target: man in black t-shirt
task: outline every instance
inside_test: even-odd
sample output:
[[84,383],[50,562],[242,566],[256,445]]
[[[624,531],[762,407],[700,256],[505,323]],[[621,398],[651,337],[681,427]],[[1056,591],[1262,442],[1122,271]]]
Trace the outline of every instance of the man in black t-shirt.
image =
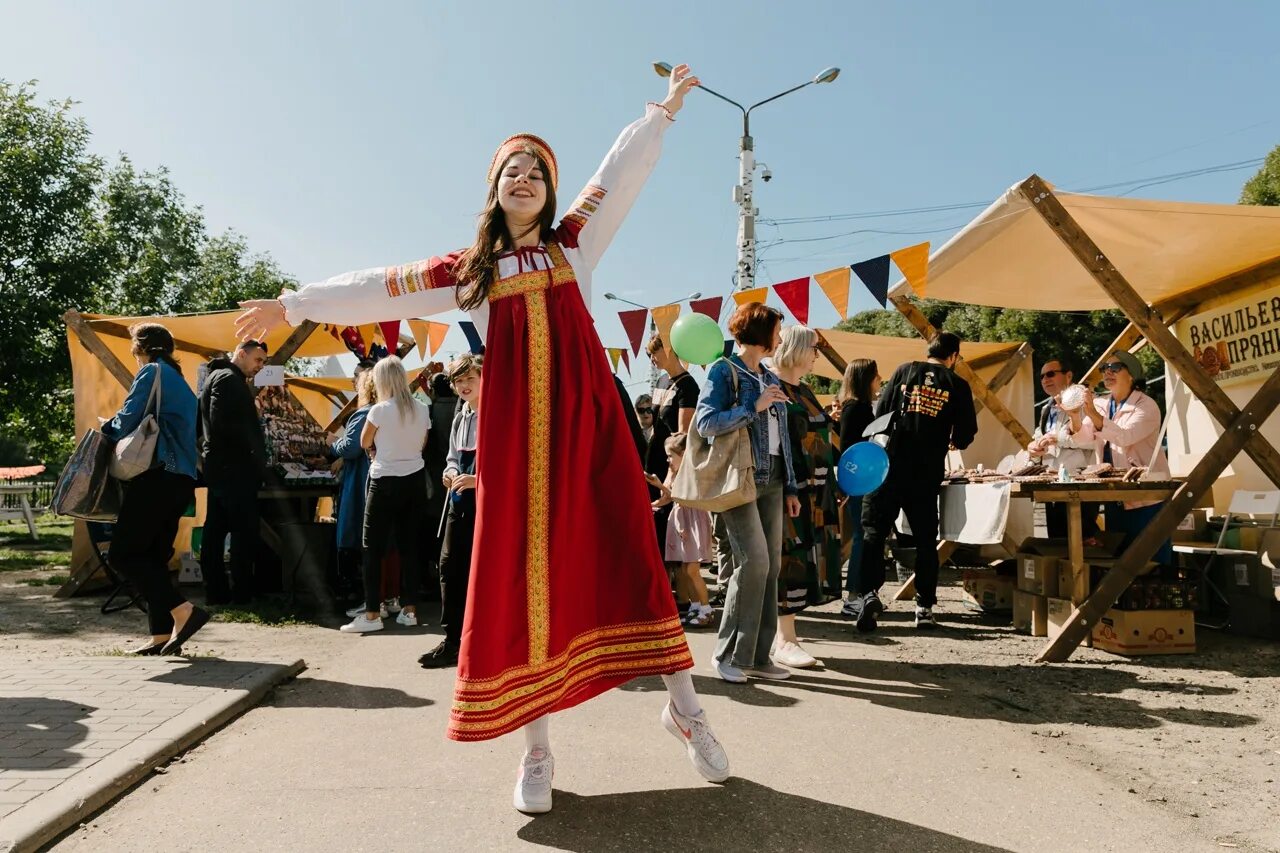
[[695,379],[689,374],[681,360],[669,348],[665,347],[661,337],[656,335],[649,341],[646,349],[652,362],[663,374],[657,381],[652,396],[652,404],[655,410],[655,419],[661,421],[670,435],[688,432],[697,405],[700,389]]
[[936,601],[937,576],[938,498],[949,448],[966,449],[977,433],[976,413],[970,385],[952,371],[960,357],[960,337],[944,331],[928,344],[928,361],[907,363],[899,367],[884,387],[875,412],[878,417],[893,412],[895,422],[889,446],[889,473],[882,487],[863,499],[862,520],[864,535],[862,558],[853,582],[857,598],[853,603],[859,632],[875,631],[877,615],[884,610],[876,592],[884,583],[886,571],[884,543],[900,512],[904,512],[916,543],[915,587],[916,591],[915,627],[928,630],[936,627],[932,611]]

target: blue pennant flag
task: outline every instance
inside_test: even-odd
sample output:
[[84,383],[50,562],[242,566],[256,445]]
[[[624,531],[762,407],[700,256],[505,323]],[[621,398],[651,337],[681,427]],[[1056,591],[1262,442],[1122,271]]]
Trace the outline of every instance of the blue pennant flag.
[[850,265],[853,271],[863,283],[870,293],[882,307],[886,307],[890,268],[890,255],[886,254],[882,256]]
[[484,346],[474,323],[470,321],[460,321],[459,325],[467,339],[470,351],[475,354],[483,354],[484,350]]
[[733,353],[735,344],[734,340],[730,339],[725,341],[723,353],[725,358],[729,358]]

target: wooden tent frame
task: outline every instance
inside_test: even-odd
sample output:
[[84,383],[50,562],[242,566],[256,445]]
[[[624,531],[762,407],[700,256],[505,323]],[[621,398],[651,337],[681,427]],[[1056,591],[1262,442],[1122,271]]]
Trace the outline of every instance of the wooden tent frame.
[[1243,409],[1236,406],[1225,392],[1212,380],[1168,327],[1208,300],[1262,283],[1280,275],[1280,257],[1205,283],[1169,299],[1149,306],[1064,206],[1046,181],[1034,174],[1020,184],[1017,190],[1129,320],[1129,325],[1082,381],[1096,380],[1101,364],[1114,349],[1139,350],[1146,342],[1155,348],[1224,430],[1153,519],[1123,553],[1087,599],[1075,607],[1059,636],[1049,642],[1035,659],[1039,662],[1065,662],[1168,538],[1179,523],[1242,449],[1272,482],[1280,487],[1280,453],[1256,430],[1280,406],[1280,370],[1274,371]]

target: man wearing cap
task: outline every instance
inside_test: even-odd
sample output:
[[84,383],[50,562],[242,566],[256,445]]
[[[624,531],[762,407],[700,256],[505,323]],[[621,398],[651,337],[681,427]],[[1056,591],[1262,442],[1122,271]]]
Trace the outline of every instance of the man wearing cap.
[[[1157,444],[1161,423],[1161,415],[1157,403],[1145,393],[1145,375],[1141,364],[1135,356],[1125,350],[1117,350],[1101,365],[1108,396],[1094,399],[1091,391],[1087,394],[1083,414],[1073,416],[1073,427],[1077,418],[1089,417],[1097,438],[1097,450],[1100,461],[1120,470],[1148,466],[1154,471],[1168,473],[1168,462]],[[1158,512],[1162,501],[1130,501],[1106,505],[1105,513],[1107,531],[1121,531],[1126,536],[1121,548],[1127,546]],[[1166,542],[1152,559],[1160,563],[1172,563],[1172,543]]]

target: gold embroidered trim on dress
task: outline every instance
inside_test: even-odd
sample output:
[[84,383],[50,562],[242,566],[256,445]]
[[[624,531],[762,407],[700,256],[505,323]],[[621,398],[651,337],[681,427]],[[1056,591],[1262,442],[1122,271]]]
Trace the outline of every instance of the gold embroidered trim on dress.
[[[552,358],[546,289],[525,292],[527,320],[527,386],[529,394],[528,433],[528,501],[526,527],[526,582],[527,590],[529,661],[535,665],[547,659],[550,628],[549,555],[549,501],[550,495],[551,413],[550,388],[552,369]],[[541,273],[544,283],[548,277],[547,270]]]

